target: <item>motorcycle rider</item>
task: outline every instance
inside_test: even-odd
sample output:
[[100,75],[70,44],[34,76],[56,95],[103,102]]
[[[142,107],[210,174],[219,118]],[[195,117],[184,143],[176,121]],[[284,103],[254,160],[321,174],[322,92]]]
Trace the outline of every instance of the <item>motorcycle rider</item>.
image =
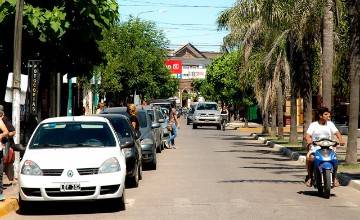
[[[313,173],[313,169],[314,153],[321,147],[312,145],[313,141],[320,140],[318,139],[324,138],[331,139],[331,136],[334,135],[336,136],[339,142],[340,146],[344,146],[345,143],[341,134],[334,124],[331,120],[331,113],[327,107],[320,107],[317,112],[317,121],[312,122],[307,130],[304,138],[306,142],[308,152],[306,158],[306,166],[308,174],[306,177],[305,182],[308,187],[312,186]],[[333,175],[334,182],[334,186],[339,186],[339,182],[336,176],[337,167],[336,166]],[[336,147],[333,147],[333,150],[336,151]]]

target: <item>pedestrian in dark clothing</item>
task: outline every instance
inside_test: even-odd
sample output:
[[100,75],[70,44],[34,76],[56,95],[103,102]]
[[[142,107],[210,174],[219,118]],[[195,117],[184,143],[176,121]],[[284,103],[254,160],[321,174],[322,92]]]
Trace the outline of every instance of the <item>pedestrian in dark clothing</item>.
[[2,184],[3,176],[3,153],[5,146],[3,143],[3,139],[4,140],[8,137],[8,133],[9,133],[2,119],[3,119],[4,115],[4,112],[1,108],[0,111],[0,148],[0,201],[6,200],[3,194],[3,182]]
[[140,136],[140,126],[137,116],[137,112],[135,104],[129,104],[127,107],[127,112],[129,115],[129,119],[133,127],[139,136]]
[[[2,119],[2,120],[6,127],[9,133],[7,138],[3,138],[2,142],[6,145],[5,150],[3,153],[5,157],[14,158],[14,151],[13,151],[15,144],[13,137],[15,136],[16,132],[14,127],[9,119],[4,115]],[[10,182],[11,180],[11,183],[14,179],[14,161],[10,161],[12,160],[5,162],[4,163],[4,171],[6,174]]]

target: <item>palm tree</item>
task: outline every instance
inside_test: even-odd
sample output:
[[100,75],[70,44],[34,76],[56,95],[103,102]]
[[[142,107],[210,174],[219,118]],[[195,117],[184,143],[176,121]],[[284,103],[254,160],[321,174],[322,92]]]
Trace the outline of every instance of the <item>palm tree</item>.
[[328,107],[331,111],[332,103],[332,76],[333,72],[334,52],[334,18],[332,9],[333,7],[333,0],[326,0],[324,5],[323,28],[323,39],[322,66],[321,70],[322,80],[322,89],[320,89],[323,100],[323,105]]
[[360,18],[360,1],[348,0],[346,3],[348,7],[349,11],[349,18],[350,42],[350,104],[349,127],[349,132],[347,149],[346,154],[346,163],[357,163],[357,142],[358,134],[359,110],[359,100],[360,68]]

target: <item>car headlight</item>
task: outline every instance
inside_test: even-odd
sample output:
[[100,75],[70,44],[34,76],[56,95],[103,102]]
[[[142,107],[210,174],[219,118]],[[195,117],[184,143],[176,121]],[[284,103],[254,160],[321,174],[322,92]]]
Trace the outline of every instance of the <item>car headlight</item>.
[[114,157],[108,159],[104,162],[103,162],[99,169],[99,174],[108,173],[117,172],[121,170],[120,167],[119,161]]
[[43,174],[42,170],[40,168],[35,162],[30,160],[26,160],[23,165],[21,169],[21,174],[25,175],[42,176]]
[[141,144],[144,145],[152,145],[153,143],[153,141],[151,139],[147,138],[142,140],[141,139]]

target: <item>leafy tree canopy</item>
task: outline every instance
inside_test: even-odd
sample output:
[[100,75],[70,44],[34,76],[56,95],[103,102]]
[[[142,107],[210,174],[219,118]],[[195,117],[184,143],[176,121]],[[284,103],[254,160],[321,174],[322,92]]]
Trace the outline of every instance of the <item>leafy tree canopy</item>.
[[[108,28],[118,20],[118,6],[116,0],[77,0],[47,1],[27,0],[24,5],[23,60],[32,59],[41,59],[44,67],[50,72],[55,72],[69,73],[73,75],[83,75],[88,73],[92,70],[93,66],[101,62],[102,56],[98,48],[97,41],[102,39],[102,30]],[[0,36],[0,42],[7,57],[7,65],[11,68],[14,22],[16,0],[0,0],[0,32],[10,34]]]
[[157,29],[154,23],[140,20],[136,18],[132,18],[128,21],[117,25],[110,30],[104,32],[104,39],[100,43],[101,49],[106,55],[106,61],[103,67],[99,68],[102,78],[102,90],[114,93],[120,93],[125,96],[128,97],[135,92],[147,98],[171,97],[177,90],[178,82],[171,78],[169,70],[164,65],[167,55],[166,47],[168,43],[163,33]]

